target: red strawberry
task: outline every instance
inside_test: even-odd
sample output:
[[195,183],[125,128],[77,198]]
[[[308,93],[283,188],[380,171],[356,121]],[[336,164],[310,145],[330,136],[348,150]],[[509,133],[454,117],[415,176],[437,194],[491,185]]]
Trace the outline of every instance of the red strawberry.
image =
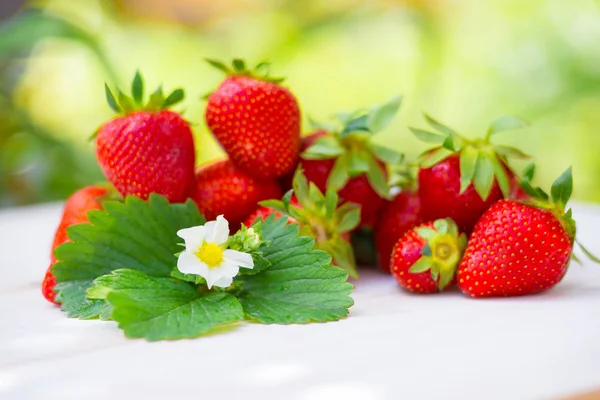
[[375,245],[377,249],[377,253],[378,263],[381,270],[389,273],[391,256],[394,247],[398,240],[410,229],[423,222],[420,213],[420,199],[414,191],[408,190],[403,191],[385,205],[379,217],[375,230]]
[[302,235],[313,237],[315,241],[315,247],[331,254],[333,259],[333,263],[347,271],[351,277],[358,277],[356,270],[356,262],[350,240],[350,233],[359,224],[360,210],[358,205],[351,203],[345,203],[338,207],[339,199],[335,190],[329,188],[324,195],[312,182],[308,182],[302,171],[298,169],[293,180],[293,197],[292,191],[288,191],[282,200],[268,200],[260,203],[262,207],[245,222],[246,226],[252,225],[258,216],[265,216],[275,212],[275,219],[285,214],[290,218],[289,222],[298,224]]
[[242,60],[233,60],[233,71],[220,62],[209,60],[212,65],[226,72],[228,76],[209,97],[205,113],[206,121],[209,128],[228,154],[234,164],[249,175],[259,179],[273,179],[283,176],[293,168],[298,152],[300,140],[300,110],[296,99],[290,91],[278,84],[279,80],[259,76],[256,71],[247,70]]
[[106,177],[124,197],[132,194],[146,200],[152,192],[163,195],[171,202],[182,202],[189,196],[194,184],[195,151],[192,133],[189,125],[180,114],[163,109],[174,104],[183,98],[183,91],[179,88],[165,99],[160,89],[152,95],[148,104],[142,106],[143,87],[140,75],[136,74],[133,86],[133,100],[119,92],[119,105],[107,86],[107,98],[112,108],[123,115],[105,123],[99,128],[96,138],[96,152],[98,161]]
[[222,160],[209,163],[198,168],[196,175],[197,186],[192,197],[205,217],[209,220],[213,220],[222,213],[233,227],[244,221],[258,207],[257,203],[263,200],[281,197],[282,193],[278,183],[274,181],[261,181],[247,175],[238,168],[229,160]]
[[54,249],[66,242],[70,241],[67,235],[66,231],[68,227],[76,224],[87,223],[88,221],[87,215],[88,211],[102,209],[102,198],[108,196],[110,192],[108,188],[103,186],[89,186],[76,191],[66,202],[61,220],[54,237],[51,254],[51,261],[42,284],[42,293],[47,300],[56,304],[54,288],[56,285],[56,280],[51,270],[53,266],[57,261],[53,253]]
[[342,199],[361,206],[361,227],[373,227],[379,212],[389,194],[389,187],[387,183],[387,163],[396,163],[400,161],[401,155],[391,150],[371,142],[372,135],[386,127],[400,106],[401,98],[395,98],[387,104],[367,111],[360,111],[339,121],[339,127],[327,127],[327,129],[319,129],[303,139],[299,166],[302,168],[308,180],[314,183],[323,192],[329,187],[336,190]]
[[[457,277],[459,286],[464,293],[473,297],[513,296],[537,293],[550,289],[560,282],[567,270],[574,244],[576,228],[575,223],[571,216],[571,210],[564,211],[572,190],[572,178],[570,168],[552,186],[552,200],[540,189],[527,188],[530,195],[537,198],[534,203],[525,204],[511,200],[503,200],[496,203],[485,212],[475,227],[459,268]],[[582,246],[582,250],[595,261],[600,261],[596,259]]]
[[508,156],[524,158],[529,157],[516,149],[505,146],[495,146],[490,143],[491,135],[500,131],[527,126],[525,122],[515,117],[500,117],[492,123],[484,140],[469,140],[460,136],[451,129],[426,116],[428,123],[443,134],[410,128],[416,136],[425,141],[442,143],[444,144],[429,151],[423,156],[418,176],[419,194],[421,202],[421,212],[424,219],[429,220],[448,217],[454,220],[461,231],[469,234],[480,216],[494,203],[510,194],[513,173],[508,169],[506,160]]
[[453,283],[456,268],[461,259],[464,250],[467,244],[467,238],[465,234],[459,234],[456,224],[451,219],[441,219],[434,222],[428,222],[410,230],[398,240],[393,250],[390,268],[393,275],[401,287],[413,292],[422,293],[432,293],[444,290]]

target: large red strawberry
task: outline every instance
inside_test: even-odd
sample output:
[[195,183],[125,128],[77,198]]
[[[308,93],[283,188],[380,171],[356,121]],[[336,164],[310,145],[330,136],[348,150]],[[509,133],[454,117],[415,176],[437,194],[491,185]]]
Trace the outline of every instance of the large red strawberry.
[[87,215],[90,210],[95,210],[102,209],[102,200],[110,194],[109,188],[102,186],[88,186],[77,191],[66,201],[60,222],[55,234],[51,249],[50,264],[42,283],[42,293],[48,301],[59,304],[55,300],[56,293],[54,291],[56,284],[55,278],[51,270],[53,266],[57,261],[53,253],[54,249],[64,243],[69,241],[66,231],[68,227],[76,224],[87,223],[88,221]]
[[397,242],[407,231],[423,222],[420,213],[420,201],[415,191],[411,190],[404,190],[385,205],[379,217],[375,230],[375,244],[377,251],[377,259],[380,269],[385,272],[390,272],[390,262],[393,249]]
[[282,194],[278,182],[271,180],[258,180],[248,175],[233,164],[230,160],[226,159],[212,162],[199,167],[196,174],[197,185],[192,197],[205,217],[209,220],[213,220],[222,213],[232,226],[238,225],[257,209],[259,201],[275,198],[280,198]]
[[422,293],[432,293],[444,290],[453,283],[457,267],[467,244],[467,238],[465,234],[460,234],[455,223],[449,219],[441,219],[434,222],[428,222],[411,229],[399,239],[393,250],[390,266],[391,272],[401,287],[413,292]]
[[315,247],[332,254],[333,263],[347,271],[351,277],[357,278],[356,263],[353,250],[350,244],[350,232],[356,228],[359,222],[360,210],[358,205],[347,202],[339,206],[339,198],[335,190],[329,188],[324,195],[313,182],[308,182],[302,171],[298,169],[293,180],[293,190],[288,191],[282,200],[270,200],[261,202],[261,207],[245,223],[248,227],[258,218],[275,212],[275,219],[283,214],[289,217],[291,222],[299,225],[301,234],[315,238]]
[[171,202],[182,202],[189,196],[194,184],[195,151],[192,133],[188,122],[184,120],[180,114],[165,109],[180,101],[183,97],[183,90],[177,89],[165,99],[160,88],[151,95],[148,104],[142,104],[143,94],[143,84],[139,73],[135,76],[132,88],[133,98],[129,98],[119,90],[118,103],[107,85],[106,92],[109,104],[120,116],[104,123],[99,129],[96,136],[96,152],[98,161],[106,177],[123,196],[132,194],[146,200],[152,192],[163,195]]
[[361,206],[361,227],[374,227],[378,214],[389,195],[389,187],[387,181],[387,163],[398,163],[402,158],[400,154],[390,149],[376,144],[371,141],[373,134],[385,128],[391,121],[400,106],[401,98],[399,97],[382,106],[375,107],[370,110],[361,110],[348,116],[343,116],[336,126],[321,127],[303,139],[299,164],[309,181],[313,182],[322,191],[331,188],[338,191],[340,198]]
[[[473,297],[515,296],[537,293],[551,288],[561,281],[567,270],[572,253],[576,231],[575,221],[571,218],[571,210],[564,211],[572,190],[572,181],[571,170],[569,169],[553,184],[550,197],[539,188],[534,189],[527,183],[525,187],[535,200],[529,203],[518,202],[511,200],[500,200],[484,213],[476,225],[458,270],[458,285],[464,293]],[[600,262],[583,247],[583,251],[595,261]]]
[[260,179],[273,179],[283,176],[293,168],[297,157],[300,141],[300,110],[296,99],[290,91],[279,84],[280,79],[274,79],[260,73],[267,65],[262,63],[254,70],[248,70],[242,60],[233,60],[232,69],[217,61],[207,60],[214,66],[224,71],[229,76],[209,95],[205,115],[206,121],[209,128],[236,166],[251,176]]
[[468,140],[460,136],[453,130],[426,116],[428,123],[441,133],[436,133],[410,128],[416,136],[424,141],[441,143],[440,146],[427,151],[422,158],[418,175],[418,191],[421,202],[421,212],[424,219],[429,220],[448,217],[454,220],[461,231],[469,234],[480,216],[495,202],[510,195],[513,174],[508,167],[507,157],[527,158],[527,156],[515,148],[491,144],[490,139],[494,133],[526,126],[525,122],[515,117],[501,117],[494,121],[489,128],[485,139]]

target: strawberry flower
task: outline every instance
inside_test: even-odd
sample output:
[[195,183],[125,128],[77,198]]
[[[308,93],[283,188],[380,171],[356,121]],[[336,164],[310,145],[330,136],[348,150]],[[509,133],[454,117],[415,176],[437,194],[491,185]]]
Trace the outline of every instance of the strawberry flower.
[[209,289],[213,286],[225,288],[231,285],[234,277],[238,274],[240,267],[252,269],[254,264],[251,254],[235,250],[228,249],[229,239],[229,223],[221,214],[216,220],[208,222],[203,225],[179,230],[176,234],[185,241],[185,250],[178,256],[177,268],[181,273],[199,275],[205,279]]

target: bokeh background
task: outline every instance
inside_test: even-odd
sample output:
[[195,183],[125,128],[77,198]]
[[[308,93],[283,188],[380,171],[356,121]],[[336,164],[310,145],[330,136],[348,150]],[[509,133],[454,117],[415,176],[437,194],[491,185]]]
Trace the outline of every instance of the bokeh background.
[[286,76],[286,85],[297,95],[305,116],[324,120],[334,113],[380,103],[399,93],[406,95],[399,117],[377,140],[413,155],[426,148],[410,135],[407,126],[423,126],[422,111],[429,113],[470,137],[482,135],[492,118],[514,113],[532,121],[532,128],[498,135],[498,142],[517,145],[536,158],[538,184],[547,185],[570,164],[574,167],[576,199],[600,202],[600,50],[600,2],[592,0],[363,0],[68,0],[34,1],[1,0],[0,7],[0,207],[63,199],[81,185],[102,180],[88,136],[112,114],[104,99],[104,81],[127,89],[136,69],[141,69],[150,87],[163,83],[165,88],[185,87],[187,97],[180,109],[195,126],[199,163],[218,156],[220,151],[204,126],[202,96],[218,84],[222,76],[203,61],[205,57],[224,59],[242,57],[249,61],[271,60],[275,74]]

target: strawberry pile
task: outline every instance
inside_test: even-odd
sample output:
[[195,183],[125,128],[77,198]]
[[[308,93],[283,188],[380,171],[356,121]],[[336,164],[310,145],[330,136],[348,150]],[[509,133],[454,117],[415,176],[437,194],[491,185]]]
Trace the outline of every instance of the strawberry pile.
[[[393,275],[401,286],[413,292],[428,293],[445,290],[455,284],[466,294],[473,297],[523,295],[547,290],[557,284],[566,273],[575,241],[575,222],[565,208],[573,187],[570,169],[552,187],[551,196],[531,185],[532,169],[519,177],[509,165],[509,159],[528,157],[517,149],[490,143],[495,132],[526,126],[524,122],[514,117],[501,117],[491,125],[484,139],[468,140],[432,118],[425,116],[433,131],[410,128],[419,139],[437,145],[420,156],[413,184],[393,188],[394,172],[408,165],[401,154],[372,140],[376,133],[388,127],[400,107],[400,96],[383,105],[337,115],[332,124],[313,124],[312,130],[302,136],[300,107],[296,98],[277,78],[270,77],[267,62],[250,69],[243,61],[235,59],[230,66],[214,60],[208,62],[227,75],[220,85],[206,97],[205,118],[208,128],[228,156],[197,167],[193,132],[182,114],[170,109],[185,97],[180,88],[165,96],[160,87],[145,100],[143,81],[139,73],[134,77],[130,97],[118,89],[116,97],[106,85],[107,102],[118,116],[104,123],[94,135],[97,160],[109,184],[82,188],[67,201],[52,249],[69,240],[65,232],[69,226],[88,222],[87,211],[102,209],[104,200],[136,196],[145,200],[154,192],[177,204],[191,198],[208,221],[223,214],[232,226],[250,225],[272,213],[288,217],[288,223],[299,224],[302,233],[315,239],[316,247],[331,254],[333,262],[356,278],[356,259],[350,238],[353,233],[371,231],[380,269]],[[55,303],[53,267],[56,260],[53,255],[42,286],[44,297]]]

